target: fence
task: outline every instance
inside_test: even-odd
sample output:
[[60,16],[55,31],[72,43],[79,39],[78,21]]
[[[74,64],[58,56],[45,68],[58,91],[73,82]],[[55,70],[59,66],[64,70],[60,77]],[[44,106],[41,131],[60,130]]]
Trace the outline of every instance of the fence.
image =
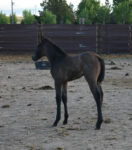
[[[70,53],[77,53],[87,51],[94,51],[100,53],[132,53],[132,25],[43,25],[43,32],[44,36],[49,38],[60,47],[64,50]],[[37,25],[0,25],[0,52],[17,53],[33,53],[38,43],[38,38],[39,26]]]
[[101,33],[100,31],[101,35],[100,36],[102,39],[100,43],[100,47],[101,47],[100,51],[103,53],[132,53],[132,25],[103,25],[100,27]]
[[37,26],[33,25],[0,25],[0,52],[17,53],[22,53],[29,52],[29,53],[33,51],[36,47],[37,31]]

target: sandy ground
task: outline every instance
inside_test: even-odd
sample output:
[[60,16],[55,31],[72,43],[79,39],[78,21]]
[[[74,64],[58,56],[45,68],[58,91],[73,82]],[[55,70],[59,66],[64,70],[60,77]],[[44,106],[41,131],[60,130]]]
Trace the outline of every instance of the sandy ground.
[[[31,61],[30,56],[0,56],[0,150],[132,150],[132,56],[126,55],[128,56],[104,56],[106,64],[106,75],[105,80],[102,85],[103,86],[104,94],[103,112],[104,120],[101,130],[98,131],[94,129],[96,121],[96,105],[85,79],[83,77],[79,79],[69,83],[68,90],[68,95],[69,121],[68,125],[62,126],[63,116],[63,106],[62,109],[62,118],[57,127],[51,127],[56,115],[56,109],[54,83],[49,70],[36,70],[33,62]],[[46,90],[45,86],[53,87]]]

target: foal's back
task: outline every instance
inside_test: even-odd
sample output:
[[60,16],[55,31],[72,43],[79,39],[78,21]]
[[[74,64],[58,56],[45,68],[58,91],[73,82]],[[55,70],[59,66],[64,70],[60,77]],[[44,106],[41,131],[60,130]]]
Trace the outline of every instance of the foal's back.
[[97,82],[97,80],[99,76],[101,69],[101,67],[99,59],[101,59],[100,56],[95,53],[91,52],[89,52],[81,54],[80,58],[81,56],[81,59],[83,68],[83,72],[86,79],[90,81],[90,80],[96,82]]

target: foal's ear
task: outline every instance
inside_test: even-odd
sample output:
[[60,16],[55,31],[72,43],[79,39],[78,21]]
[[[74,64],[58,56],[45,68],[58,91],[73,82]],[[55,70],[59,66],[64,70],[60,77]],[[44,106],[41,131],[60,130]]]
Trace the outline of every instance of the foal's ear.
[[44,36],[45,35],[41,34],[41,42],[44,42]]

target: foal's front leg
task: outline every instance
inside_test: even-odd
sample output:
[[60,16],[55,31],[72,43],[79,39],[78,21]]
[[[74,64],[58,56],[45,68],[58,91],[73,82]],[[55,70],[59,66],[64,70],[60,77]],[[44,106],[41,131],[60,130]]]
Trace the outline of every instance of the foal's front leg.
[[60,88],[62,88],[60,83],[59,82],[55,82],[56,98],[57,110],[56,119],[53,125],[53,126],[57,126],[58,123],[61,118],[61,94],[62,96],[61,92],[62,94],[62,89]]

